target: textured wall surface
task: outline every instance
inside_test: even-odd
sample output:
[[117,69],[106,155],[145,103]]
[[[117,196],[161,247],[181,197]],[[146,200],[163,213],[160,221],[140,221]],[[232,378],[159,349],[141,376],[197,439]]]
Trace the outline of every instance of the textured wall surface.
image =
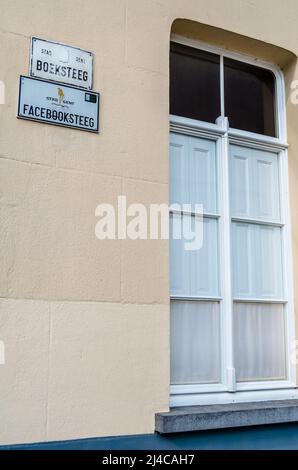
[[[298,76],[295,60],[288,64],[290,55],[298,55],[297,15],[298,7],[296,0],[224,0],[60,0],[0,0],[0,79],[6,84],[6,104],[0,106],[0,257],[0,338],[6,345],[6,364],[0,366],[0,443],[28,442],[98,436],[150,433],[154,431],[154,412],[167,410],[169,401],[169,320],[168,245],[166,241],[98,241],[94,234],[96,205],[102,202],[114,203],[119,194],[125,194],[130,202],[168,202],[168,57],[170,32],[174,19],[181,18],[202,23],[234,33],[226,38],[218,32],[214,34],[182,22],[177,25],[177,32],[210,41],[272,60],[286,67],[287,82]],[[67,43],[92,51],[95,55],[94,68],[94,89],[101,92],[101,134],[93,134],[16,119],[19,74],[28,75],[30,35]],[[297,186],[298,164],[298,106],[292,106],[287,93],[291,192],[297,293],[298,247]]]

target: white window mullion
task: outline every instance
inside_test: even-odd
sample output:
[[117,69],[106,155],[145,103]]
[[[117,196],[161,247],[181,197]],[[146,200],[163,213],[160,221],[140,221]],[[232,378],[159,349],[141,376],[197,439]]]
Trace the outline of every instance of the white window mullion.
[[226,133],[219,142],[219,149],[220,157],[218,158],[219,172],[219,198],[221,205],[220,210],[221,214],[220,225],[220,242],[221,264],[221,287],[222,297],[221,308],[222,330],[222,351],[223,381],[226,386],[228,391],[234,392],[236,387],[235,376],[235,370],[233,354],[233,311],[232,288],[231,261],[231,237],[230,222],[231,218],[230,214],[229,175],[229,154],[228,125],[227,119],[225,119]]
[[221,118],[224,119],[225,113],[224,94],[224,58],[222,54],[220,56],[220,97],[221,103],[220,101],[221,113]]

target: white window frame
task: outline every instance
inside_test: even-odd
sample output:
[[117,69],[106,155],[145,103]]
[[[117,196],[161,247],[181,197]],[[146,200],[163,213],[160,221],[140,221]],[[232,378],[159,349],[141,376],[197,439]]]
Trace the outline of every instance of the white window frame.
[[[219,261],[221,297],[214,299],[198,298],[198,300],[220,300],[222,359],[221,357],[223,375],[221,384],[170,385],[170,406],[180,406],[215,403],[228,403],[240,401],[253,401],[269,399],[297,398],[296,371],[296,363],[290,359],[295,353],[295,319],[294,314],[292,248],[288,172],[288,147],[287,140],[284,78],[280,69],[270,63],[241,54],[212,46],[199,41],[189,39],[176,35],[171,35],[171,41],[220,55],[221,115],[215,124],[178,116],[170,115],[170,132],[181,133],[187,135],[208,138],[216,142],[218,169],[218,196],[219,230]],[[229,147],[231,143],[252,148],[273,151],[278,154],[280,182],[280,191],[281,223],[277,224],[282,230],[283,269],[284,289],[285,298],[276,300],[253,299],[249,302],[269,303],[280,303],[284,305],[286,340],[287,380],[270,380],[236,384],[233,356],[233,345],[226,338],[233,338],[233,303],[237,299],[233,298],[231,276],[231,223],[229,185]],[[272,137],[230,128],[224,113],[223,93],[224,89],[224,56],[269,70],[275,75],[275,120],[277,137]],[[195,300],[190,298],[183,297],[182,300]],[[182,299],[172,295],[171,299]],[[219,152],[222,158],[218,158]]]

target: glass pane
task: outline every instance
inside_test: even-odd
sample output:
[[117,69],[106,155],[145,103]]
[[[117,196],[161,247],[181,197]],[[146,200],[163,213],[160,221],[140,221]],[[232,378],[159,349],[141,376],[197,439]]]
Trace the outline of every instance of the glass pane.
[[281,228],[263,225],[232,222],[232,229],[233,276],[234,296],[238,298],[248,298],[279,299],[283,297],[282,255],[281,242]]
[[286,363],[285,342],[284,319],[284,309],[282,305],[276,304],[263,304],[235,303],[234,308],[234,331],[235,347],[234,354],[236,366],[236,373],[237,381],[271,380],[286,379]]
[[230,127],[270,136],[276,136],[275,125],[275,79],[274,75],[271,71],[255,66],[227,58],[224,58],[225,107],[225,114],[229,120]]
[[220,115],[220,60],[218,55],[203,51],[190,47],[175,43],[171,43],[170,60],[170,113],[176,115],[203,121],[214,123]]
[[[183,218],[186,229],[191,222],[191,229],[195,235],[195,229],[194,224],[195,220],[195,216],[170,214],[170,254],[171,266],[170,270],[171,276],[171,294],[181,296],[190,296],[213,297],[219,295],[218,251],[217,219],[204,218],[203,223],[203,237],[201,249],[187,250],[185,244],[190,242],[187,238],[173,239],[173,233],[183,233],[180,227],[183,227]],[[196,237],[199,241],[199,234],[198,230],[202,228],[198,224]]]
[[187,384],[220,382],[220,329],[219,306],[219,302],[171,301],[171,384]]
[[192,137],[180,134],[170,133],[170,203],[191,204],[194,211],[196,204],[202,204],[204,212],[209,212],[216,213],[217,207],[217,190],[216,183],[217,179],[216,170],[216,151],[215,142],[211,140]]
[[280,221],[280,199],[279,182],[278,155],[275,153],[232,145],[230,147],[230,164],[231,186],[230,190],[231,198],[232,216],[237,217],[246,217],[255,218],[266,221]]

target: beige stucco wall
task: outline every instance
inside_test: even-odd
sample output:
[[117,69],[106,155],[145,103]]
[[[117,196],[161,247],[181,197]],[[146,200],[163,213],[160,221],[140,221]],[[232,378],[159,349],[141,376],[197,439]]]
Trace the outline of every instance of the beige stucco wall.
[[[291,53],[298,55],[297,0],[115,0],[0,0],[0,79],[6,84],[6,104],[0,106],[0,209],[1,213],[0,310],[0,338],[6,345],[6,365],[0,365],[0,443],[29,442],[95,436],[146,433],[154,431],[154,413],[169,408],[169,317],[168,246],[166,241],[99,241],[94,237],[95,207],[102,202],[115,202],[118,194],[125,194],[130,202],[167,202],[168,186],[168,54],[171,25],[176,18],[184,18],[253,38],[254,42],[231,35],[211,34],[209,29],[176,24],[177,31],[205,39],[273,60],[286,68],[287,83],[298,76]],[[16,119],[19,74],[28,74],[30,35],[68,43],[91,51],[95,54],[94,71],[94,89],[101,92],[101,131],[99,135],[23,121]],[[295,265],[298,272],[297,187],[298,163],[298,107],[291,104],[288,96],[288,116],[291,193]],[[298,293],[298,277],[296,273],[296,289]]]

